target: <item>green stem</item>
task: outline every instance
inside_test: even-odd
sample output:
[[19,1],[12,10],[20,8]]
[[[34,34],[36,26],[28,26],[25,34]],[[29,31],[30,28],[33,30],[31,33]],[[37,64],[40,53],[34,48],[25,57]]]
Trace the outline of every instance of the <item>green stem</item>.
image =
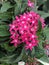
[[35,8],[38,9],[36,8],[37,4],[37,0],[35,0]]

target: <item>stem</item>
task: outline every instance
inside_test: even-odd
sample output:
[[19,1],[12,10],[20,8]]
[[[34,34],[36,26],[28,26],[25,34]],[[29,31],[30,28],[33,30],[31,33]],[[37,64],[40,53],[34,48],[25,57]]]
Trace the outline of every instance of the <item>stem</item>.
[[35,0],[35,8],[38,9],[36,8],[37,4],[37,0]]

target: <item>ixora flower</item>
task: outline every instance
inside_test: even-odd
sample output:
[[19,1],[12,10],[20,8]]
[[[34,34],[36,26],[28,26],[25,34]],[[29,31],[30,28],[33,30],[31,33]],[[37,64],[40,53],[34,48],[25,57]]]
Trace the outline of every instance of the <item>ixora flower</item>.
[[28,1],[28,6],[34,8],[34,3],[29,0]]
[[16,16],[14,22],[13,20],[12,24],[8,25],[10,26],[10,30],[9,30],[11,34],[11,37],[9,37],[13,40],[10,42],[14,44],[14,46],[18,46],[19,44],[23,44],[24,43],[25,44],[25,48],[28,49],[32,50],[33,47],[38,45],[38,41],[39,43],[38,38],[38,37],[36,33],[37,33],[39,26],[38,21],[40,21],[42,25],[42,28],[44,28],[45,24],[44,23],[44,19],[40,17],[41,16],[36,13],[32,11],[28,12],[23,14],[24,15]]

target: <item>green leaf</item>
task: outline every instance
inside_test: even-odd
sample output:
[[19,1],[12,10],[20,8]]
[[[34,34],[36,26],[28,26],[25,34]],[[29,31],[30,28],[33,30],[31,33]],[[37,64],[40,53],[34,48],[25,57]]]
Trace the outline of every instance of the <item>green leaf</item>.
[[37,58],[41,58],[44,54],[44,50],[40,49],[39,45],[38,47],[35,47],[35,57]]
[[7,41],[2,43],[1,47],[5,49],[7,50],[5,51],[12,52],[16,49],[14,46],[9,46],[10,40]]
[[6,25],[6,23],[4,21],[3,23],[1,19],[0,21],[0,25]]
[[43,5],[43,11],[48,12],[49,12],[49,0],[46,0]]
[[14,9],[15,16],[20,14],[20,9],[21,11],[20,7],[22,6],[15,4],[15,11]]
[[7,56],[6,51],[5,49],[1,47],[1,44],[0,46],[0,58],[2,58]]
[[[39,59],[39,60],[43,61],[41,63],[43,62],[44,65],[46,64],[47,65],[48,64],[49,65],[49,60],[47,56],[45,55]],[[44,62],[45,62],[45,63],[44,64]]]
[[15,0],[16,4],[15,5],[15,10],[14,11],[15,15],[19,15],[20,14],[21,8],[22,0]]
[[0,13],[0,19],[3,20],[11,19],[12,18],[12,14],[14,13],[10,12],[6,12],[4,13]]
[[3,63],[1,64],[0,65],[8,65],[10,64]]
[[15,11],[14,9],[15,13],[14,11],[15,15],[23,14],[26,10],[27,8],[27,0],[15,0],[16,2],[15,7]]
[[23,1],[21,0],[13,0],[17,3],[21,3]]
[[43,57],[39,59],[43,61],[49,63],[48,57]]
[[8,56],[1,58],[0,57],[0,62],[7,63],[8,65],[11,61],[8,60],[15,56],[15,54],[13,55]]
[[34,57],[35,51],[34,47],[31,53],[31,57]]
[[41,15],[41,17],[45,18],[49,16],[49,13],[47,13],[43,11],[36,11],[37,13]]
[[12,7],[10,4],[10,2],[3,2],[2,5],[0,12],[3,13],[7,11],[8,9]]
[[11,52],[15,50],[15,48],[16,47],[12,46],[9,45],[10,41],[9,39],[11,39],[7,36],[8,37],[4,36],[6,37],[0,37],[0,43],[1,47],[2,47],[8,51],[9,52]]
[[18,61],[22,60],[22,58],[24,54],[24,48],[23,48],[21,53],[19,57],[17,57],[15,61],[12,63],[20,62]]
[[5,57],[7,55],[2,51],[0,49],[0,58]]
[[0,25],[0,35],[1,37],[8,36],[10,35],[9,30],[8,31],[9,27],[8,25]]
[[24,1],[21,5],[21,13],[25,13],[24,12],[27,8],[27,0],[22,0]]
[[48,12],[47,6],[46,5],[46,1],[43,6],[43,10],[44,12]]
[[49,28],[47,27],[44,28],[44,32],[46,35],[46,41],[47,39],[49,44]]
[[4,43],[3,42],[5,43],[8,39],[9,41],[9,37],[0,37],[0,45]]
[[43,41],[41,40],[38,45],[40,48],[41,49],[45,50],[44,49],[43,46]]
[[37,0],[37,5],[39,6],[41,5],[46,1],[42,0]]
[[38,21],[38,26],[39,24],[38,31],[39,32],[41,32],[42,28],[42,25],[40,21]]
[[24,53],[24,49],[22,49],[21,55],[20,53],[18,57],[17,54],[18,53],[16,53],[12,55],[1,58],[0,57],[0,62],[8,63],[9,64],[13,64],[20,61],[22,58]]

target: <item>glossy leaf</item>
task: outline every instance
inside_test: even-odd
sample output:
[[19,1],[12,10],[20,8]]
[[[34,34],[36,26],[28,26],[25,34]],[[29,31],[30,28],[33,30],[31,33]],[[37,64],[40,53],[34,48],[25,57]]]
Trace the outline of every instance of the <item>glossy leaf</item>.
[[0,35],[1,37],[8,36],[10,35],[9,30],[8,31],[9,27],[8,25],[0,25]]
[[0,12],[3,13],[7,11],[8,9],[12,7],[10,4],[10,2],[3,2],[2,5]]

